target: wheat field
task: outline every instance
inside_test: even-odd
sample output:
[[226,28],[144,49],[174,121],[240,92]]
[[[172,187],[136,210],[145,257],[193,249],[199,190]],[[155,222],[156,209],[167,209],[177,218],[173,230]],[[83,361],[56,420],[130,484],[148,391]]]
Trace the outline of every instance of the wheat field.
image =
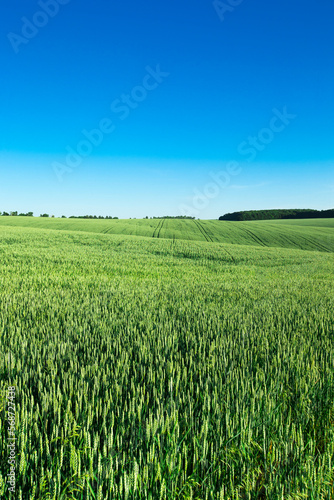
[[[222,222],[164,221],[159,233],[149,237],[112,233],[117,224],[124,234],[132,223],[138,234],[150,225],[154,233],[162,220],[132,221],[31,220],[27,223],[2,217],[0,221],[1,289],[0,312],[0,422],[0,494],[3,499],[13,498],[6,482],[8,450],[6,391],[8,386],[16,388],[16,498],[23,500],[41,499],[60,500],[199,499],[334,499],[334,294],[333,223],[322,224],[257,222],[250,223],[258,242],[243,228],[249,229],[246,223],[228,223],[224,234]],[[177,226],[189,228],[183,239],[178,238]],[[214,241],[219,229],[222,240],[241,236],[232,242]],[[303,239],[309,240],[306,249],[301,249]],[[278,247],[280,240],[291,248]],[[265,242],[276,231],[271,244]]]

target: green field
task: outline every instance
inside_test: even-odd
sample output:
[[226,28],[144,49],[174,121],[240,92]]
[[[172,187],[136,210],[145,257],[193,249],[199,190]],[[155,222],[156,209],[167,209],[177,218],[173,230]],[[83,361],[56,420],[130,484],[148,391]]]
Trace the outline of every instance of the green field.
[[201,221],[197,220],[157,219],[101,220],[71,219],[19,217],[0,217],[0,226],[27,227],[58,230],[91,232],[95,233],[142,236],[156,238],[177,239],[258,246],[288,248],[334,252],[334,219],[285,220],[265,221],[230,222],[209,220]]
[[[174,220],[94,220],[0,217],[0,397],[0,497],[5,499],[146,500],[301,499],[333,499],[334,495],[334,220],[237,222]],[[8,423],[7,386],[16,387],[16,492],[13,496],[4,482],[8,469]]]

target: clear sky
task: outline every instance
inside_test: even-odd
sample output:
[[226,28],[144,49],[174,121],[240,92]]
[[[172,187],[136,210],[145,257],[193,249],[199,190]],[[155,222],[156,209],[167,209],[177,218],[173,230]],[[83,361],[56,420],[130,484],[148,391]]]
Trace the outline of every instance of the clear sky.
[[124,0],[120,1],[104,0],[12,0],[1,6],[0,31],[2,64],[0,138],[0,210],[47,212],[56,216],[93,214],[118,216],[122,218],[187,214],[202,218],[217,218],[224,213],[239,210],[271,208],[308,208],[325,209],[334,207],[334,4],[332,0],[234,0],[210,1],[170,0],[166,2]]

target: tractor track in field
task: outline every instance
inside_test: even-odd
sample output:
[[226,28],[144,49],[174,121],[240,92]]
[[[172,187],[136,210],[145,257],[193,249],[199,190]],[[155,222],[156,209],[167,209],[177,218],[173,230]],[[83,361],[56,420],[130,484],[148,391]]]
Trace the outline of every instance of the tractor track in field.
[[[323,251],[329,253],[331,253],[329,249],[321,243],[315,240],[312,240],[309,236],[301,235],[301,236],[305,241],[309,243],[314,247],[315,247],[315,250],[319,251]],[[301,247],[302,249],[305,247]]]
[[160,223],[158,223],[158,224],[154,230],[152,236],[152,238],[155,238],[155,235],[158,227]]
[[159,238],[161,229],[163,225],[165,219],[160,219],[153,233],[152,237],[155,238]]
[[235,259],[233,255],[224,247],[223,246],[224,251],[229,255],[235,265],[237,264]]
[[[330,250],[325,246],[321,243],[314,240],[302,234],[303,235],[300,235],[303,240],[311,244],[312,247],[314,247],[314,250],[328,252],[330,253]],[[300,244],[289,235],[281,233],[279,238],[281,238],[291,245],[291,248],[295,248],[304,249],[304,245]],[[261,239],[249,230],[244,228],[241,228],[245,231],[252,236],[253,236],[254,241],[258,240],[259,243],[263,246],[268,247],[268,245],[264,244]],[[273,227],[272,224],[271,227]]]
[[243,227],[240,228],[247,233],[249,235],[250,235],[253,240],[257,243],[264,247],[267,247],[267,245],[257,236],[251,231],[250,230]]
[[[194,220],[194,221],[201,232],[205,238],[207,242],[214,242],[211,236],[209,235],[207,231],[199,221]],[[227,249],[223,247],[223,249],[228,255],[230,257],[234,264],[236,264],[236,261],[234,257]]]
[[157,236],[157,238],[161,238],[160,237],[161,230],[165,222],[165,219],[162,219],[161,226],[160,224],[159,230]]
[[213,240],[201,223],[198,221],[194,220],[195,223],[198,228],[206,240],[206,241],[211,242],[213,242]]

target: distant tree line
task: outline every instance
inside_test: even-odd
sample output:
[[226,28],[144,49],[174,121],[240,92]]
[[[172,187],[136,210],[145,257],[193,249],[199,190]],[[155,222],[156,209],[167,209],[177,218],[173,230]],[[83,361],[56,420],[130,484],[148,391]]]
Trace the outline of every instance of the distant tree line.
[[[68,218],[88,219],[118,219],[118,217],[107,216],[103,217],[105,216],[88,215],[80,216],[75,216],[73,215]],[[67,218],[64,216],[62,216],[62,218]]]
[[[118,217],[106,216],[89,215],[79,216],[71,215],[69,218],[86,219],[119,219]],[[0,216],[28,216],[33,217],[33,212],[23,213],[18,213],[17,211],[13,211],[11,212],[0,212]],[[185,216],[176,216],[150,217],[150,219],[195,219],[195,217],[187,216],[183,215]],[[45,213],[44,214],[40,214],[40,217],[49,218],[50,216],[49,214]],[[67,218],[64,214],[61,218]],[[144,218],[149,219],[148,215]],[[50,217],[54,218],[54,214]]]
[[229,213],[219,217],[219,220],[234,221],[266,220],[275,219],[296,219],[319,218],[334,218],[334,209],[325,210],[321,211],[310,209],[274,209],[270,210],[262,210],[244,211]]
[[33,212],[23,213],[19,213],[16,211],[12,211],[8,213],[9,212],[3,211],[5,212],[0,212],[0,216],[27,216],[31,217],[33,216]]
[[[118,217],[106,216],[87,215],[83,216],[75,216],[73,215],[68,218],[92,219],[118,219]],[[23,213],[19,213],[16,211],[7,212],[3,211],[5,212],[0,212],[0,216],[24,216],[33,217],[33,212]],[[40,217],[49,218],[50,216],[49,214],[45,213],[44,214],[40,214]],[[64,214],[61,218],[67,218]],[[54,215],[51,215],[52,218],[54,218]]]
[[[169,216],[157,217],[154,216],[150,218],[157,219],[195,219],[195,217],[187,216]],[[147,216],[146,218],[148,218]]]

